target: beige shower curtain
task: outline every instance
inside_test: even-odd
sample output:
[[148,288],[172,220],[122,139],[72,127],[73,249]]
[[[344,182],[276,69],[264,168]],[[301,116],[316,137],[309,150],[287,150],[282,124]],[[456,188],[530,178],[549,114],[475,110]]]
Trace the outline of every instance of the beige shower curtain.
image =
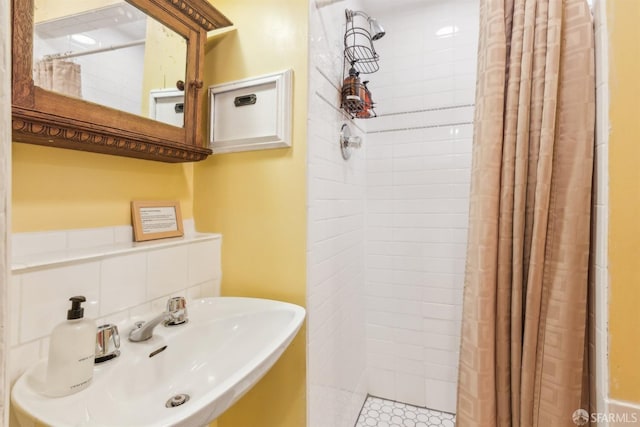
[[587,289],[590,234],[590,203],[593,160],[595,97],[593,32],[590,11],[586,0],[481,0],[481,25],[472,172],[472,183],[457,404],[457,426],[576,427],[571,415],[581,407],[588,410],[585,375],[585,336],[587,321]]
[[39,87],[59,93],[79,98],[82,98],[81,89],[81,66],[71,61],[67,61],[60,59],[45,59],[39,61],[35,64],[34,77],[34,84]]

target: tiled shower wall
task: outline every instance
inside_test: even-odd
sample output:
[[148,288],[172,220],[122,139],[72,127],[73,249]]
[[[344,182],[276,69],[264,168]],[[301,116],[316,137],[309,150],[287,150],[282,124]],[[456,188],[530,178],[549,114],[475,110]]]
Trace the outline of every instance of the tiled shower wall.
[[448,412],[455,412],[456,389],[465,252],[467,230],[478,29],[478,0],[441,1],[392,3],[367,12],[377,17],[388,34],[375,43],[381,58],[379,72],[370,76],[370,86],[379,117],[366,122],[367,140],[367,177],[366,284],[368,390],[373,395]]
[[[366,394],[364,282],[365,163],[365,149],[354,151],[349,161],[343,161],[339,146],[339,129],[347,121],[339,109],[339,89],[342,79],[342,48],[345,20],[344,8],[357,9],[359,5],[354,1],[312,0],[310,4],[310,21],[308,143],[308,176],[307,322],[308,362],[307,371],[308,427],[350,427],[354,425]],[[353,135],[363,135],[358,123],[349,122]]]

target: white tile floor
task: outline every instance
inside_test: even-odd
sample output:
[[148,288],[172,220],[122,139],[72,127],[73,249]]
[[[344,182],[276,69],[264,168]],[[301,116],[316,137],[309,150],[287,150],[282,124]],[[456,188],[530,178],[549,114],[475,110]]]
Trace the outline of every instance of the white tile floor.
[[371,396],[368,396],[364,404],[357,421],[355,427],[455,427],[455,415],[448,413],[432,410],[407,404],[383,399]]

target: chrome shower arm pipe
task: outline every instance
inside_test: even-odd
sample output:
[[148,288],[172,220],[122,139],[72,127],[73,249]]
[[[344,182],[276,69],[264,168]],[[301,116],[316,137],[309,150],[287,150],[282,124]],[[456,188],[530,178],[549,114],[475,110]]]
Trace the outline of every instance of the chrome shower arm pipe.
[[349,9],[345,9],[345,12],[347,20],[349,23],[353,18],[355,16],[361,16],[368,20],[371,19],[369,15],[362,11],[354,11]]
[[373,18],[366,13],[362,11],[354,11],[349,9],[345,9],[345,13],[346,17],[348,23],[352,22],[354,16],[360,16],[366,19],[370,27],[370,31],[372,40],[378,40],[383,37],[386,33],[382,26],[377,22],[377,19]]

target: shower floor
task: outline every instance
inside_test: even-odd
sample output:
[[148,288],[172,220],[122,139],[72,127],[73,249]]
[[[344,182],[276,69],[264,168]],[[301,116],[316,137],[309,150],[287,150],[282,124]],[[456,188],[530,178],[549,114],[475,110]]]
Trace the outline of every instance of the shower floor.
[[372,396],[368,396],[363,406],[355,426],[357,427],[455,427],[455,415],[447,413],[398,402],[388,400]]

